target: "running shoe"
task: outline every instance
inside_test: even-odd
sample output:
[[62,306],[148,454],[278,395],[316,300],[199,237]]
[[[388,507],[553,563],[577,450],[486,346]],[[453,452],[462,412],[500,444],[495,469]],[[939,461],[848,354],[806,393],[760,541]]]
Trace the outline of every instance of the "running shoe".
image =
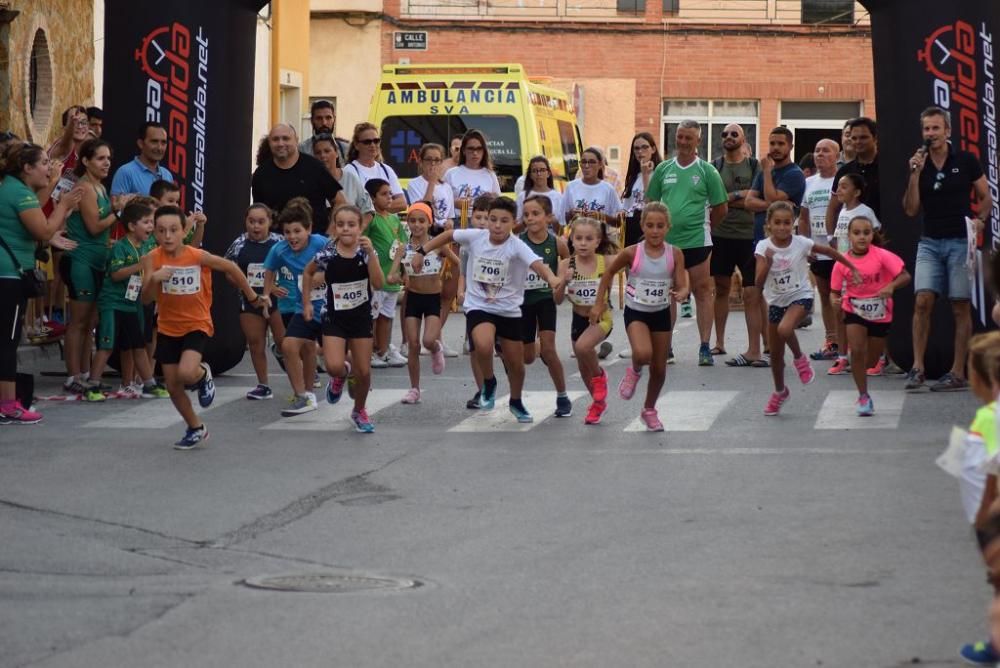
[[421,393],[419,388],[413,387],[408,390],[401,400],[401,403],[406,404],[416,404],[420,403]]
[[811,383],[815,380],[815,373],[811,366],[811,365],[807,356],[803,355],[801,357],[793,359],[793,364],[803,385],[807,385]]
[[432,365],[431,363],[432,371],[435,375],[440,375],[445,370],[446,364],[446,356],[443,349],[443,345],[439,340],[438,342],[437,349],[431,353],[431,357]]
[[918,368],[912,368],[906,375],[905,377],[907,381],[904,387],[904,390],[909,391],[917,391],[925,389],[926,385],[926,377],[924,371]]
[[613,349],[613,347],[611,343],[607,341],[603,341],[600,345],[598,351],[598,358],[602,360],[606,359],[609,356]]
[[317,410],[315,397],[311,392],[300,396],[296,396],[290,405],[281,411],[282,417],[291,417]]
[[67,394],[82,396],[86,394],[88,388],[79,381],[74,379],[70,382],[64,383],[63,387]]
[[972,665],[995,666],[1000,660],[1000,656],[990,641],[967,644],[960,648],[959,654],[963,660]]
[[133,385],[121,385],[117,391],[118,397],[122,399],[142,399],[142,391],[141,386],[133,384]]
[[828,369],[827,374],[830,375],[845,375],[850,373],[850,361],[845,357],[838,357],[832,366]]
[[441,350],[445,358],[457,358],[459,355],[458,351],[452,349],[446,345],[442,338],[438,342]]
[[390,344],[384,358],[389,367],[397,368],[406,366],[408,360],[406,356],[402,355],[395,345]]
[[594,401],[603,403],[606,402],[608,392],[607,385],[607,380],[608,380],[606,372],[602,368],[600,376],[594,376],[591,381],[591,393]]
[[42,421],[43,417],[40,413],[24,408],[22,404],[18,401],[12,401],[3,408],[0,412],[0,421],[6,424],[18,424],[23,425],[36,424]]
[[389,364],[386,358],[388,354],[387,352],[385,355],[380,355],[376,352],[373,351],[370,364],[371,368],[388,368]]
[[520,399],[511,399],[509,402],[509,410],[516,418],[519,423],[533,423],[533,418],[524,406]]
[[216,391],[211,370],[207,363],[202,362],[201,365],[205,372],[204,376],[198,384],[198,399],[201,407],[206,408],[210,406],[215,399]]
[[838,355],[838,344],[832,341],[826,341],[820,350],[810,354],[810,358],[816,361],[833,360],[837,359]]
[[312,384],[313,389],[318,389],[324,386],[323,385],[319,372],[314,376],[313,385]]
[[858,397],[856,405],[856,411],[858,416],[871,416],[874,412],[874,406],[872,398],[868,394],[864,394]]
[[693,311],[691,302],[690,298],[680,304],[680,317],[685,318],[689,318],[693,317]]
[[885,375],[885,371],[887,364],[887,362],[884,356],[880,356],[873,367],[866,369],[866,375],[872,377],[879,377]]
[[621,358],[626,359],[631,358],[632,354],[631,348],[627,347],[619,352],[618,355]]
[[466,402],[467,409],[473,410],[477,410],[481,408],[480,400],[481,398],[481,392],[477,391],[471,399]]
[[246,398],[249,400],[269,400],[273,398],[273,393],[270,387],[265,384],[258,384],[255,388],[246,393]]
[[811,314],[804,317],[796,327],[796,329],[802,329],[810,327],[813,323],[813,319]]
[[655,408],[647,408],[642,410],[640,416],[648,431],[653,432],[660,432],[664,431],[664,426],[660,420],[657,412]]
[[698,366],[714,366],[714,358],[711,353],[710,346],[706,343],[702,343],[699,349],[698,360]]
[[272,342],[270,349],[277,362],[279,366],[284,373],[285,369],[284,356],[277,344]]
[[779,414],[782,406],[788,399],[790,395],[790,390],[786,387],[782,392],[776,392],[772,393],[764,410],[764,416],[775,416]]
[[600,423],[603,415],[607,408],[606,402],[602,401],[596,401],[596,400],[591,403],[584,421],[588,425],[595,425]]
[[883,373],[888,376],[901,376],[906,374],[906,371],[901,368],[896,362],[889,358],[886,365],[885,365]]
[[671,347],[668,352],[668,357],[667,361],[668,365],[672,365],[675,364],[675,357],[673,349]]
[[354,424],[356,431],[360,433],[373,433],[375,428],[368,415],[365,409],[351,411],[351,419]]
[[142,398],[150,399],[155,398],[169,398],[169,393],[165,386],[159,383],[151,383],[142,387]]
[[177,450],[190,450],[194,448],[201,442],[208,440],[209,436],[206,426],[203,425],[197,428],[188,428],[185,433],[184,437],[173,445],[173,448]]
[[930,391],[935,392],[954,392],[968,390],[969,384],[967,380],[958,377],[949,372],[944,375],[936,382],[930,386]]
[[620,397],[625,400],[629,400],[633,397],[637,384],[641,377],[641,371],[636,371],[630,364],[626,369],[625,374],[619,383],[618,388],[618,392]]
[[572,415],[572,410],[573,406],[572,402],[568,396],[557,396],[556,403],[556,409],[553,415],[558,418],[569,417]]
[[85,401],[90,402],[102,402],[106,400],[105,394],[99,389],[99,385],[94,385],[87,388],[83,395]]
[[479,406],[480,410],[492,410],[495,405],[495,397],[497,384],[495,378],[492,384],[492,390],[489,389],[490,383],[484,383],[484,384],[480,393]]
[[335,404],[339,401],[342,395],[346,381],[345,377],[331,377],[327,385],[326,392],[326,399],[328,403]]

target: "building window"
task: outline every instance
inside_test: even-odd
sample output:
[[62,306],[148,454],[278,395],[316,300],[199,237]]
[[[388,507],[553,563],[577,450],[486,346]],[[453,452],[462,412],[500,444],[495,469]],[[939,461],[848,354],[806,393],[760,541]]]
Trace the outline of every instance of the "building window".
[[646,4],[645,0],[618,0],[616,5],[618,13],[640,15],[644,14]]
[[780,108],[780,124],[789,128],[794,134],[793,160],[813,151],[816,144],[823,139],[831,139],[840,144],[842,140],[842,127],[847,120],[863,115],[863,103],[856,101],[837,101],[833,102],[817,101],[782,101]]
[[803,24],[852,24],[854,20],[854,0],[802,0],[802,6],[801,19]]
[[53,84],[52,67],[47,39],[44,31],[39,28],[34,35],[28,60],[27,90],[28,118],[32,137],[42,137],[46,134],[51,118],[53,99]]
[[717,101],[699,100],[663,100],[662,134],[660,148],[665,158],[675,155],[675,136],[677,127],[681,121],[689,119],[699,122],[702,132],[701,143],[698,150],[699,156],[708,161],[723,155],[721,132],[725,126],[732,123],[737,123],[742,126],[746,137],[746,143],[753,152],[756,146],[759,122],[759,102],[753,101],[721,100]]

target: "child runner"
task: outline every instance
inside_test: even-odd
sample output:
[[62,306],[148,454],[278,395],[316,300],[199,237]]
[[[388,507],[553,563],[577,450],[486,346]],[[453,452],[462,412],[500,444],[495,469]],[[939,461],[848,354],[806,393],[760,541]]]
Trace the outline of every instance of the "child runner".
[[234,263],[182,243],[185,216],[178,207],[161,207],[153,214],[158,247],[142,258],[142,299],[147,302],[156,297],[159,307],[157,357],[161,364],[171,401],[188,426],[184,437],[173,446],[177,449],[189,450],[208,438],[208,431],[196,414],[185,392],[186,388],[197,388],[199,404],[208,408],[216,395],[210,367],[201,360],[206,342],[215,332],[210,310],[212,297],[206,278],[213,269],[224,272],[234,281],[250,303],[256,303],[266,309],[266,302],[252,290],[243,274]]
[[525,224],[524,203],[530,196],[544,196],[550,200],[551,205],[547,223],[557,236],[561,236],[563,223],[562,216],[564,207],[562,194],[554,187],[554,179],[550,163],[546,157],[540,155],[532,158],[528,166],[528,177],[525,182],[524,189],[517,197],[518,213],[517,219],[520,224]]
[[[968,363],[970,390],[982,404],[969,428],[965,444],[960,481],[961,500],[969,523],[973,526],[980,551],[985,561],[988,538],[986,531],[991,509],[997,498],[997,463],[998,447],[995,414],[1000,383],[1000,333],[994,331],[975,336],[970,342]],[[994,643],[989,641],[966,644],[958,652],[968,663],[978,665],[995,665],[1000,659]],[[998,596],[995,575],[988,574],[988,580],[994,584],[994,596]]]
[[468,288],[464,305],[467,331],[484,376],[479,406],[487,411],[494,408],[497,384],[493,371],[493,344],[498,336],[510,384],[509,408],[519,422],[526,423],[534,421],[520,399],[524,378],[524,356],[521,338],[521,305],[523,301],[525,279],[529,269],[540,275],[555,290],[561,283],[545,263],[521,240],[511,235],[517,210],[515,202],[505,197],[498,197],[490,206],[488,230],[448,230],[414,251],[412,267],[420,269],[426,254],[454,240],[469,249]]
[[[327,310],[322,320],[322,342],[326,368],[331,377],[327,389],[328,403],[337,403],[341,397],[346,377],[350,374],[354,380],[352,393],[355,404],[350,416],[357,432],[372,433],[375,429],[366,411],[366,401],[370,387],[370,365],[373,343],[373,325],[371,315],[372,289],[382,288],[383,276],[378,257],[369,238],[362,236],[362,213],[357,207],[345,205],[337,208],[333,220],[335,239],[316,255],[304,269],[303,294],[321,288],[326,291]],[[304,298],[302,304],[303,316],[308,322],[314,318],[315,302]],[[354,361],[354,369],[347,361],[348,352]],[[318,272],[323,276],[318,282],[315,276]]]
[[[639,415],[649,431],[663,431],[664,427],[658,416],[656,404],[665,381],[668,353],[671,343],[671,302],[682,302],[690,293],[688,274],[685,270],[683,252],[665,241],[670,229],[670,215],[667,206],[655,201],[646,203],[641,214],[640,227],[643,238],[641,242],[627,247],[615,258],[601,279],[599,290],[607,290],[617,272],[628,268],[628,280],[626,285],[624,319],[632,353],[631,362],[619,384],[618,391],[621,398],[628,400],[633,396],[644,366],[649,365],[649,377],[643,409]],[[598,302],[591,311],[590,321],[595,324],[603,313],[604,304]]]
[[[119,219],[128,233],[112,247],[97,303],[99,315],[97,350],[90,368],[90,375],[85,400],[93,402],[104,401],[106,397],[101,388],[101,378],[112,352],[118,350],[122,382],[119,394],[129,398],[163,398],[170,396],[165,387],[156,382],[150,360],[146,354],[143,327],[150,323],[143,323],[143,310],[140,298],[142,284],[140,248],[153,230],[154,199],[138,196],[126,205]],[[132,385],[137,373],[141,383],[137,386]]]
[[[365,188],[370,195],[375,208],[375,216],[363,231],[364,235],[370,239],[375,250],[384,276],[389,275],[398,248],[406,245],[407,233],[397,214],[390,212],[393,197],[389,181],[377,178],[371,178],[365,183]],[[380,289],[376,290],[371,300],[372,316],[375,320],[374,331],[374,351],[370,366],[375,368],[400,367],[407,365],[407,358],[401,355],[396,347],[390,343],[392,326],[402,285],[384,282]]]
[[866,360],[870,354],[877,357],[882,352],[892,319],[893,304],[892,295],[897,289],[908,284],[911,279],[901,258],[882,247],[880,233],[875,230],[871,220],[865,217],[856,217],[849,222],[848,233],[851,246],[847,254],[862,275],[861,285],[852,285],[845,265],[835,264],[831,277],[831,288],[834,300],[843,311],[852,372],[859,394],[857,413],[860,417],[874,414],[874,406],[867,387]]
[[[830,245],[835,247],[842,252],[846,252],[850,246],[848,238],[848,223],[856,217],[864,217],[872,221],[875,230],[881,229],[881,225],[874,211],[860,201],[867,184],[861,174],[845,174],[839,181],[835,196],[844,205],[836,221],[827,221],[827,228],[833,241]],[[838,353],[836,361],[827,371],[828,375],[844,375],[850,371],[850,362],[848,355],[845,324],[843,312],[837,309],[837,339]],[[867,362],[863,365],[867,368]]]
[[[524,365],[531,365],[539,354],[539,346],[536,342],[536,335],[540,342],[540,355],[549,373],[557,393],[554,417],[570,417],[572,413],[572,404],[566,391],[565,374],[556,347],[556,332],[557,312],[552,290],[545,281],[533,271],[529,271],[526,281],[524,299],[521,307],[522,321],[522,341],[524,345]],[[570,256],[565,239],[556,236],[549,227],[552,216],[552,201],[544,194],[534,194],[524,200],[521,208],[526,229],[519,237],[540,257],[554,274],[559,275],[559,261]]]
[[[593,400],[585,420],[585,424],[598,424],[607,407],[607,374],[599,365],[599,357],[595,350],[609,335],[613,326],[608,287],[602,292],[598,287],[614,258],[615,250],[614,244],[607,238],[605,225],[593,217],[577,217],[570,225],[570,240],[573,247],[573,256],[560,262],[560,274],[564,280],[564,286],[555,292],[556,303],[561,303],[564,297],[569,299],[573,308],[571,331],[571,338],[581,378],[591,394]],[[593,325],[589,319],[591,311],[597,303],[602,303],[602,315]]]
[[327,237],[312,233],[312,210],[305,198],[292,198],[278,217],[278,224],[285,238],[272,246],[264,260],[265,275],[263,296],[268,304],[272,294],[278,295],[278,307],[286,330],[281,344],[285,370],[294,393],[291,404],[281,411],[282,416],[289,417],[316,410],[316,396],[308,390],[313,386],[316,365],[317,343],[321,341],[319,316],[325,302],[325,288],[317,284],[310,294],[314,307],[313,319],[303,318],[301,291],[303,283],[302,272],[318,251],[324,248],[328,241]]
[[[429,251],[419,271],[415,271],[412,265],[414,249],[429,241],[433,215],[430,206],[425,202],[418,202],[411,205],[407,215],[407,225],[410,231],[409,243],[398,251],[389,280],[395,282],[399,280],[399,272],[404,271],[406,275],[406,291],[404,323],[409,352],[407,365],[411,388],[402,399],[403,404],[415,404],[420,402],[420,361],[419,357],[421,344],[431,352],[433,374],[441,374],[445,367],[445,354],[440,340],[442,306],[441,301],[442,275],[444,267],[443,257],[447,257],[456,268],[460,260],[447,245],[439,251]],[[422,339],[420,333],[421,321],[424,327]]]
[[766,213],[766,224],[770,229],[770,236],[760,241],[755,248],[756,263],[755,284],[761,289],[768,305],[768,343],[771,353],[771,368],[775,388],[764,409],[765,416],[777,416],[783,404],[789,397],[790,393],[784,382],[784,350],[787,343],[793,354],[793,363],[803,384],[809,384],[816,378],[808,358],[803,354],[795,333],[797,326],[811,310],[814,292],[809,277],[809,257],[816,252],[827,255],[851,268],[854,282],[860,282],[860,276],[852,262],[835,249],[801,235],[793,235],[795,213],[792,204],[786,201],[777,201],[770,205]]
[[[489,221],[489,211],[495,197],[491,194],[479,195],[472,203],[470,226],[474,229],[486,229]],[[470,354],[470,365],[477,388],[473,397],[466,402],[466,407],[471,410],[479,410],[481,394],[480,389],[483,385],[483,374],[477,356],[472,354],[474,343],[466,332],[466,344],[467,350]],[[460,304],[464,304],[466,291],[469,255],[469,250],[465,248],[460,248],[460,273],[457,299]]]
[[[224,257],[236,263],[247,278],[250,285],[257,294],[264,294],[266,268],[264,262],[271,248],[282,241],[282,237],[270,231],[273,220],[273,212],[266,204],[254,203],[245,212],[245,232],[232,242]],[[284,324],[273,294],[268,301],[268,313],[266,317],[263,310],[248,303],[244,298],[240,300],[240,325],[246,340],[258,382],[255,388],[247,392],[246,397],[250,400],[268,400],[273,398],[273,392],[269,386],[266,350],[266,337],[268,328],[270,328],[276,347],[280,347],[285,333]]]
[[[162,206],[180,206],[181,196],[180,187],[177,183],[161,179],[153,182],[150,188],[150,197],[154,198]],[[199,249],[202,245],[207,218],[203,212],[199,211],[187,213],[184,243]]]

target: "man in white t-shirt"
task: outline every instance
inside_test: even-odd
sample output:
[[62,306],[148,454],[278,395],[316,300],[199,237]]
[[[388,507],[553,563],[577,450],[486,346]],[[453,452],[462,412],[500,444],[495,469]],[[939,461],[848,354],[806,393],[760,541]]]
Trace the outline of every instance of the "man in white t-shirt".
[[[828,244],[828,237],[826,219],[840,148],[836,141],[829,139],[823,139],[816,144],[813,155],[817,172],[806,179],[806,188],[803,197],[799,220],[799,235],[811,237],[816,243]],[[836,327],[836,311],[830,301],[830,279],[835,261],[827,256],[817,255],[815,260],[810,265],[820,296],[822,315],[826,337],[823,349],[811,354],[813,360],[831,360],[837,358]]]

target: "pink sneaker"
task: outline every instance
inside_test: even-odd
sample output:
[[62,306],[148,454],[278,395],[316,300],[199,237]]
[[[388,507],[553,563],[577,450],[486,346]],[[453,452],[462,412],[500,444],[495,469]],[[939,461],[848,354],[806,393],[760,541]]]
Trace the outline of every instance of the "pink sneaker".
[[800,357],[793,359],[793,364],[797,371],[800,381],[806,386],[815,380],[815,373],[811,366],[808,358],[805,354]]
[[664,431],[664,426],[658,417],[658,414],[655,408],[642,410],[640,417],[647,427],[647,431],[654,432],[660,432]]
[[419,389],[414,387],[415,388],[410,388],[404,396],[401,401],[401,403],[406,404],[416,404],[420,402],[421,393]]
[[442,343],[438,340],[436,350],[431,354],[432,362],[432,373],[439,376],[445,370],[446,362]]
[[630,364],[626,369],[625,374],[621,380],[618,387],[618,392],[620,397],[625,400],[630,400],[634,394],[637,384],[641,377],[641,371],[637,372]]
[[781,407],[788,399],[790,395],[789,389],[786,387],[783,392],[780,393],[776,392],[772,393],[764,410],[764,416],[775,416],[779,414]]
[[18,401],[12,401],[8,403],[5,402],[2,409],[0,409],[0,424],[37,424],[44,418],[41,414],[24,408]]

